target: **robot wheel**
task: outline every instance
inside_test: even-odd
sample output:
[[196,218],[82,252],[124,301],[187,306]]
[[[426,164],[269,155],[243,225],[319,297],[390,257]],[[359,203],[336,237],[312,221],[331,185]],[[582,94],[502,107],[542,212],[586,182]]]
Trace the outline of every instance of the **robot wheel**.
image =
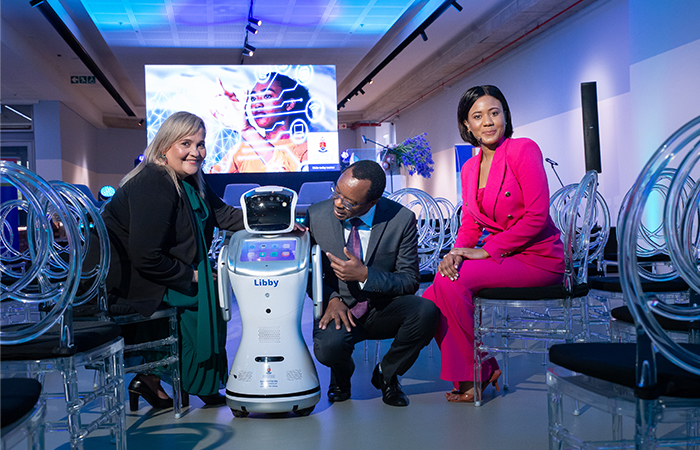
[[249,412],[245,411],[236,410],[232,408],[231,409],[232,413],[235,418],[244,418],[248,416],[249,414]]
[[301,409],[292,411],[296,414],[296,415],[301,417],[310,415],[313,410],[314,410],[315,406],[311,406],[311,407]]

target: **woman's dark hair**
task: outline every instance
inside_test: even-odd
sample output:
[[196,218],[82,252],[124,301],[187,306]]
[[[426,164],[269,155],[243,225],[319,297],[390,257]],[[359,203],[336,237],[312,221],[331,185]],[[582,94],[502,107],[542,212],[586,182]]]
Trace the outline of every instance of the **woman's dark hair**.
[[352,177],[359,180],[370,180],[370,187],[367,193],[365,201],[369,202],[379,199],[383,195],[386,185],[386,176],[384,171],[379,164],[371,160],[359,160],[346,168],[341,172],[341,176],[346,171],[351,170]]
[[505,97],[498,87],[491,85],[474,86],[467,90],[462,96],[459,102],[457,114],[459,130],[461,138],[465,141],[476,147],[481,146],[465,125],[470,109],[478,99],[484,96],[491,96],[499,100],[502,106],[506,122],[504,137],[509,139],[513,133],[513,129],[510,110]]

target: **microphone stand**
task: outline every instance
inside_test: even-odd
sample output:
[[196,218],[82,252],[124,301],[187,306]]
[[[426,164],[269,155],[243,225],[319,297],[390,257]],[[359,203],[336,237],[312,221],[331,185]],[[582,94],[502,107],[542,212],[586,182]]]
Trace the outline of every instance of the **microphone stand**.
[[562,187],[564,187],[564,185],[555,168],[558,164],[557,162],[549,158],[545,158],[545,161],[551,165],[551,167],[555,174]]
[[[383,161],[389,149],[389,147],[366,137],[365,135],[361,135],[362,141],[365,145],[368,141],[383,148],[383,150],[380,154],[380,161]],[[393,166],[390,170],[390,174],[391,192],[393,193],[394,189],[393,188]]]

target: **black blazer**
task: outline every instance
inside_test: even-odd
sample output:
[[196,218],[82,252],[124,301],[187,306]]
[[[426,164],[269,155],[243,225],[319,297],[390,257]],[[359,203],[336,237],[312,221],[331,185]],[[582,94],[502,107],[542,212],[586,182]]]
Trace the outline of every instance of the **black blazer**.
[[[111,304],[117,303],[117,310],[128,310],[127,306],[145,316],[149,316],[159,307],[167,288],[188,292],[191,287],[197,248],[197,238],[194,234],[192,209],[185,194],[180,196],[171,178],[166,171],[156,165],[150,164],[118,190],[106,206],[102,215],[110,237],[111,253],[110,271],[107,280],[107,289]],[[242,211],[226,204],[206,185],[206,202],[210,212],[204,231],[207,245],[211,244],[214,227],[234,231],[244,228]]]
[[[416,294],[420,280],[417,246],[417,234],[416,219],[414,213],[401,205],[382,197],[377,204],[365,261],[369,273],[362,292],[372,307],[380,309],[400,295]],[[312,240],[312,244],[319,243],[322,252],[324,288],[323,297],[325,305],[331,298],[340,297],[351,307],[357,302],[357,295],[360,290],[359,282],[343,282],[335,276],[326,253],[328,252],[342,259],[346,259],[343,250],[345,243],[342,223],[333,215],[333,199],[310,205],[307,212],[306,221]]]

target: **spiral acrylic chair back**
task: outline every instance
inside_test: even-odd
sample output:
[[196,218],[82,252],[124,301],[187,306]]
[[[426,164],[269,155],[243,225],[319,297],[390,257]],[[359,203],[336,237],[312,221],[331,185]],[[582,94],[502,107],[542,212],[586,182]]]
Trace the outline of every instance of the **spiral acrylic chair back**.
[[[629,308],[636,327],[637,343],[589,343],[554,345],[550,351],[550,361],[556,365],[548,369],[550,448],[626,448],[649,449],[661,446],[685,446],[690,449],[700,446],[698,431],[700,419],[700,345],[677,343],[660,324],[660,317],[688,322],[700,320],[700,307],[694,303],[682,305],[662,302],[657,292],[644,290],[646,283],[639,270],[638,241],[646,204],[652,197],[658,180],[667,176],[669,169],[674,169],[663,207],[663,226],[673,266],[693,290],[700,293],[700,273],[698,269],[700,188],[694,187],[688,196],[684,193],[686,184],[700,173],[700,116],[676,131],[655,153],[645,166],[631,190],[618,225],[621,280],[625,303]],[[580,430],[576,424],[568,425],[562,404],[566,397],[583,402],[598,410],[612,415],[612,440],[600,436],[581,437],[570,430]],[[633,434],[625,435],[622,426],[624,417],[630,417],[635,423]]]
[[[588,247],[588,257],[586,261],[586,267],[578,267],[583,284],[586,279],[590,280],[587,271],[592,265],[601,266],[603,260],[605,247],[609,238],[611,226],[611,220],[608,205],[600,192],[596,191],[595,200],[591,222],[591,229]],[[583,340],[590,341],[592,337],[596,338],[609,339],[609,321],[610,314],[606,303],[595,303],[591,305],[587,300],[573,310],[575,317],[583,326]],[[551,196],[550,203],[555,211],[560,209],[569,201],[574,189],[578,185],[570,185],[561,188]],[[563,229],[565,225],[557,222],[563,220],[563,216],[559,214],[552,214],[558,228]],[[577,262],[577,266],[581,263]]]
[[[689,288],[687,283],[681,278],[669,255],[669,250],[661,212],[676,172],[675,168],[665,168],[656,178],[641,212],[636,245],[632,250],[637,254],[637,268],[645,292],[655,292],[665,303],[687,303],[689,299]],[[622,306],[624,296],[620,276],[590,276],[589,283],[591,289],[589,296],[592,305],[600,305],[603,310],[609,311],[607,318],[608,340],[633,342],[635,338],[632,316],[627,306]],[[674,333],[675,338],[686,341],[694,334],[697,339],[697,328],[690,324],[661,319],[664,326]],[[680,192],[680,204],[685,204],[696,184],[692,177],[686,177]],[[631,197],[631,189],[624,199],[618,219],[617,231],[621,230],[621,221],[625,217],[624,212]]]
[[[503,356],[504,389],[508,388],[509,355],[513,353],[540,354],[546,355],[549,347],[554,342],[572,342],[574,338],[574,328],[572,314],[572,303],[577,299],[585,298],[588,291],[586,283],[589,252],[589,244],[597,187],[597,172],[589,171],[580,182],[563,188],[550,199],[550,214],[561,233],[561,238],[564,244],[565,272],[563,283],[550,286],[526,288],[497,288],[483,289],[473,298],[474,308],[475,364],[475,406],[481,406],[481,369],[483,362],[500,352]],[[489,336],[500,337],[500,342],[494,338],[485,343],[484,338]]]
[[404,188],[390,194],[388,198],[401,204],[414,212],[417,220],[418,236],[419,269],[421,272],[436,273],[441,251],[444,245],[446,224],[439,204],[428,194],[422,190],[411,188]]
[[[2,220],[15,211],[27,228],[27,248],[15,247],[8,237],[8,231],[11,227],[4,224],[0,252],[2,275],[2,293],[0,299],[5,322],[5,306],[14,307],[22,303],[29,311],[23,319],[4,326],[0,331],[0,356],[2,377],[26,377],[38,379],[43,384],[42,401],[54,398],[47,390],[47,378],[52,374],[61,374],[63,392],[56,397],[66,409],[65,419],[50,424],[51,430],[68,430],[72,448],[81,448],[86,435],[98,428],[108,428],[119,449],[126,448],[123,366],[123,341],[119,336],[119,327],[112,323],[73,323],[73,304],[81,278],[82,262],[81,248],[87,229],[87,219],[83,213],[78,213],[76,203],[66,202],[69,190],[60,192],[29,170],[12,163],[0,162],[0,175],[3,184],[12,185],[18,192],[17,200],[2,203]],[[100,371],[100,386],[94,387],[91,382],[87,392],[79,392],[79,378],[94,378],[81,376],[87,369]],[[83,425],[83,410],[88,406],[99,402],[101,413],[92,422]]]

